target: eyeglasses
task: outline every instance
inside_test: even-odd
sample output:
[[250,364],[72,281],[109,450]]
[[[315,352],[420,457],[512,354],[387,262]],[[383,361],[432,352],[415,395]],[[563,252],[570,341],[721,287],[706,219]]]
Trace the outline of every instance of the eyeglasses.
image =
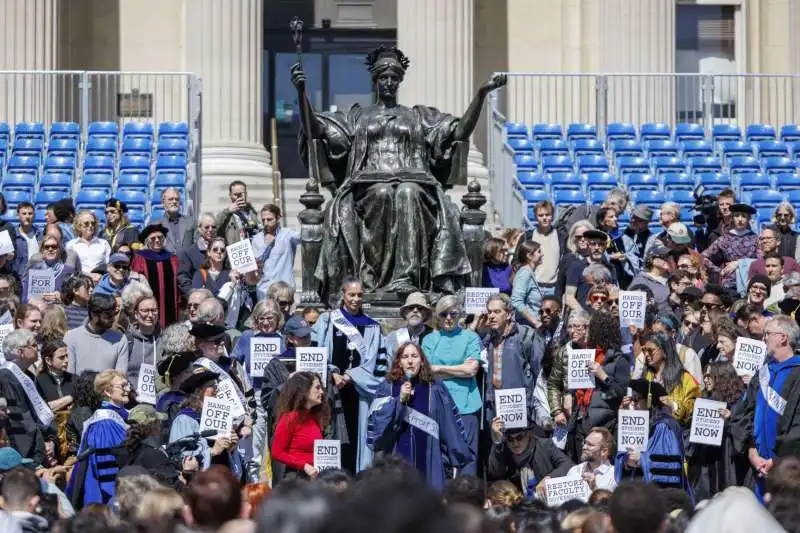
[[80,224],[83,227],[94,227],[97,225],[96,222],[92,221],[86,221]]
[[156,308],[147,308],[143,309],[139,309],[138,312],[144,315],[154,315],[158,314],[158,309]]
[[197,309],[199,308],[199,304],[197,303],[193,303],[189,302],[191,303],[187,303],[187,309]]
[[684,326],[688,328],[695,328],[700,326],[699,322],[693,322],[689,320],[684,320],[683,323]]
[[449,311],[447,312],[439,313],[438,316],[443,319],[448,318],[454,319],[459,317],[461,313],[457,311]]
[[775,216],[777,218],[784,218],[789,219],[791,218],[791,214],[789,213],[776,213]]
[[620,304],[618,298],[608,299],[607,303],[612,306]]
[[213,225],[203,225],[202,224],[201,229],[216,229],[217,227],[215,224]]
[[409,311],[413,311],[422,312],[426,310],[423,306],[417,305],[411,305],[406,308]]
[[115,269],[119,271],[130,271],[130,267],[129,265],[119,264],[112,264],[111,266]]
[[278,300],[277,302],[280,307],[286,307],[291,306],[293,302],[289,300]]
[[256,321],[257,322],[268,322],[277,320],[277,315],[273,314],[264,314],[259,316],[255,319]]
[[576,241],[582,240],[586,240],[587,239],[584,234],[576,234],[574,237]]
[[225,249],[223,248],[213,248],[209,251],[216,253],[224,253],[225,251]]
[[115,384],[110,387],[113,391],[113,389],[118,389],[122,391],[130,391],[131,387],[129,383],[124,383],[126,384]]
[[588,327],[587,326],[586,324],[569,324],[567,327],[568,330],[584,330]]
[[59,249],[59,247],[58,245],[50,244],[45,244],[47,245],[42,245],[41,248],[43,250],[47,250],[54,251]]
[[785,335],[785,333],[780,331],[764,331],[762,338],[766,339],[767,338],[771,335],[776,334],[780,334]]
[[655,347],[643,347],[642,350],[644,354],[650,355],[654,354],[658,352],[658,349]]
[[606,247],[606,243],[605,241],[591,240],[589,242],[589,247],[605,248]]
[[155,234],[148,237],[148,240],[155,242],[162,242],[166,239],[163,235],[159,234]]
[[520,443],[524,441],[527,437],[528,436],[526,432],[522,432],[520,433],[511,435],[507,435],[507,439],[509,443]]
[[712,303],[708,302],[702,302],[701,300],[700,304],[702,308],[708,310],[718,309],[722,307],[724,306],[721,304]]
[[541,314],[550,316],[558,314],[559,310],[560,309],[552,309],[550,308],[544,307],[539,310]]

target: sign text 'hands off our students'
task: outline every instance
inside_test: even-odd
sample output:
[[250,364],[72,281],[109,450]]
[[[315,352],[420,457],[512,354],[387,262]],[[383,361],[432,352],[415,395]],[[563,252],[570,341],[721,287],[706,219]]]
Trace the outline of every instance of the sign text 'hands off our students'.
[[236,270],[242,274],[254,271],[258,268],[254,252],[250,240],[245,239],[229,245],[226,248],[227,256],[231,266],[231,270]]
[[205,397],[203,403],[200,425],[200,431],[213,430],[217,432],[217,436],[228,436],[233,430],[233,415],[232,406],[230,402],[212,397]]
[[571,390],[595,388],[595,378],[588,368],[588,363],[595,360],[596,353],[596,349],[588,349],[576,350],[568,349],[568,389]]
[[623,329],[633,324],[637,329],[643,329],[645,324],[646,307],[647,301],[645,292],[640,291],[619,291],[619,313],[620,325]]

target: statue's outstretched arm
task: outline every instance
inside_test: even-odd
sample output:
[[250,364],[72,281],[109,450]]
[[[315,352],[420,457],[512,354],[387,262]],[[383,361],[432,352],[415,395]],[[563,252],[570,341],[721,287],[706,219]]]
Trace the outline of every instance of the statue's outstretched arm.
[[454,141],[467,141],[476,127],[485,98],[490,92],[498,88],[505,86],[507,82],[507,76],[503,74],[493,76],[493,79],[479,88],[467,109],[462,116],[458,124],[454,133]]

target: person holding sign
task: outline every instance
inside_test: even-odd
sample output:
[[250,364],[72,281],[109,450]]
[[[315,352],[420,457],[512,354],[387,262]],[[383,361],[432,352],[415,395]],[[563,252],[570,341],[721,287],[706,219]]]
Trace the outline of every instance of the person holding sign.
[[144,244],[144,249],[137,250],[131,262],[131,270],[140,274],[146,278],[158,302],[160,311],[158,318],[160,324],[168,325],[177,322],[180,316],[180,293],[177,280],[178,266],[178,261],[177,257],[164,248],[165,241],[168,229],[159,222],[151,222],[142,231],[139,236],[139,241]]
[[155,382],[156,368],[160,346],[160,338],[161,330],[157,317],[159,313],[158,304],[152,293],[143,291],[135,294],[131,308],[133,316],[133,321],[125,335],[128,342],[129,354],[127,372],[127,379],[132,384],[136,384],[136,394],[135,398],[137,402],[155,403]]
[[[52,273],[54,281],[54,292],[49,294],[42,295],[42,299],[48,303],[62,303],[60,292],[63,283],[74,271],[72,266],[65,264],[64,260],[66,256],[62,249],[60,240],[52,235],[46,235],[42,240],[39,250],[39,255],[41,261],[32,260],[28,265],[28,271],[35,270],[44,270]],[[24,295],[28,293],[27,285],[23,288]],[[23,281],[27,284],[27,276]]]
[[297,372],[289,378],[277,400],[277,422],[270,452],[273,458],[287,467],[285,474],[298,473],[306,477],[316,477],[318,473],[314,466],[314,441],[323,439],[323,432],[330,423],[331,413],[320,378],[315,372]]
[[[229,278],[233,273],[227,260],[226,244],[224,238],[220,237],[214,237],[208,245],[205,255],[205,259],[194,274],[192,281],[192,289],[205,288],[212,292],[214,296],[218,295],[223,285],[228,282]],[[238,281],[238,272],[236,278]]]
[[348,276],[341,285],[342,303],[341,307],[321,315],[314,327],[312,338],[318,345],[328,349],[329,372],[334,384],[339,390],[346,423],[349,443],[342,443],[342,468],[354,474],[368,467],[372,460],[372,452],[367,446],[367,424],[371,402],[379,384],[384,379],[389,359],[386,352],[386,343],[378,323],[363,313],[362,307],[364,290],[360,280]]
[[624,479],[643,479],[663,487],[670,487],[683,489],[693,496],[691,487],[685,474],[684,465],[685,456],[684,452],[683,431],[680,425],[672,416],[663,399],[667,397],[667,390],[658,382],[641,379],[630,381],[631,397],[626,397],[622,404],[621,416],[627,410],[650,411],[647,446],[645,450],[639,451],[633,447],[618,450],[615,460],[615,477],[618,484]]
[[459,469],[473,462],[477,458],[467,443],[463,424],[450,394],[434,376],[430,363],[417,345],[409,342],[400,346],[386,380],[379,385],[369,413],[369,430],[367,444],[374,452],[393,453],[403,457],[416,468],[433,489],[442,490],[446,482],[445,465]]
[[800,445],[800,418],[795,416],[800,402],[800,328],[793,318],[783,315],[768,318],[762,339],[767,345],[768,361],[753,377],[748,385],[743,405],[734,411],[731,429],[737,448],[747,451],[751,469],[750,473],[756,480],[756,495],[762,498],[765,487],[765,478],[773,468],[776,457],[796,454]]
[[645,380],[659,382],[667,392],[663,401],[672,411],[673,417],[680,423],[688,426],[691,419],[694,403],[694,399],[701,395],[699,385],[684,367],[677,353],[674,340],[668,333],[653,333],[645,341],[642,351],[645,356],[646,370],[642,376]]

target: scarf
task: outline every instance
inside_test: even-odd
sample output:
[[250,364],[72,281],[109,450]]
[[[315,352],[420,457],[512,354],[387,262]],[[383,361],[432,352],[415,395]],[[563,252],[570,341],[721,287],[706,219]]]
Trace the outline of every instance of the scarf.
[[374,325],[379,325],[373,319],[364,314],[353,315],[347,311],[342,307],[340,307],[340,311],[345,318],[355,327],[366,327]]
[[182,414],[191,418],[199,423],[201,418],[201,414],[199,411],[189,408],[183,408],[178,412],[178,416]]
[[136,252],[147,261],[167,261],[171,259],[172,254],[164,248],[159,252],[147,249],[143,249]]
[[[580,389],[575,392],[576,400],[576,406],[584,411],[588,410],[594,389]],[[606,354],[604,349],[597,347],[596,350],[595,361],[602,366],[606,361]]]
[[[767,400],[759,390],[757,393],[756,407],[754,419],[754,439],[760,456],[766,459],[773,457],[780,415],[770,407]],[[779,394],[784,395],[783,384],[790,374],[793,368],[800,366],[800,355],[796,355],[781,363],[774,360],[768,363],[770,379],[770,386]]]

